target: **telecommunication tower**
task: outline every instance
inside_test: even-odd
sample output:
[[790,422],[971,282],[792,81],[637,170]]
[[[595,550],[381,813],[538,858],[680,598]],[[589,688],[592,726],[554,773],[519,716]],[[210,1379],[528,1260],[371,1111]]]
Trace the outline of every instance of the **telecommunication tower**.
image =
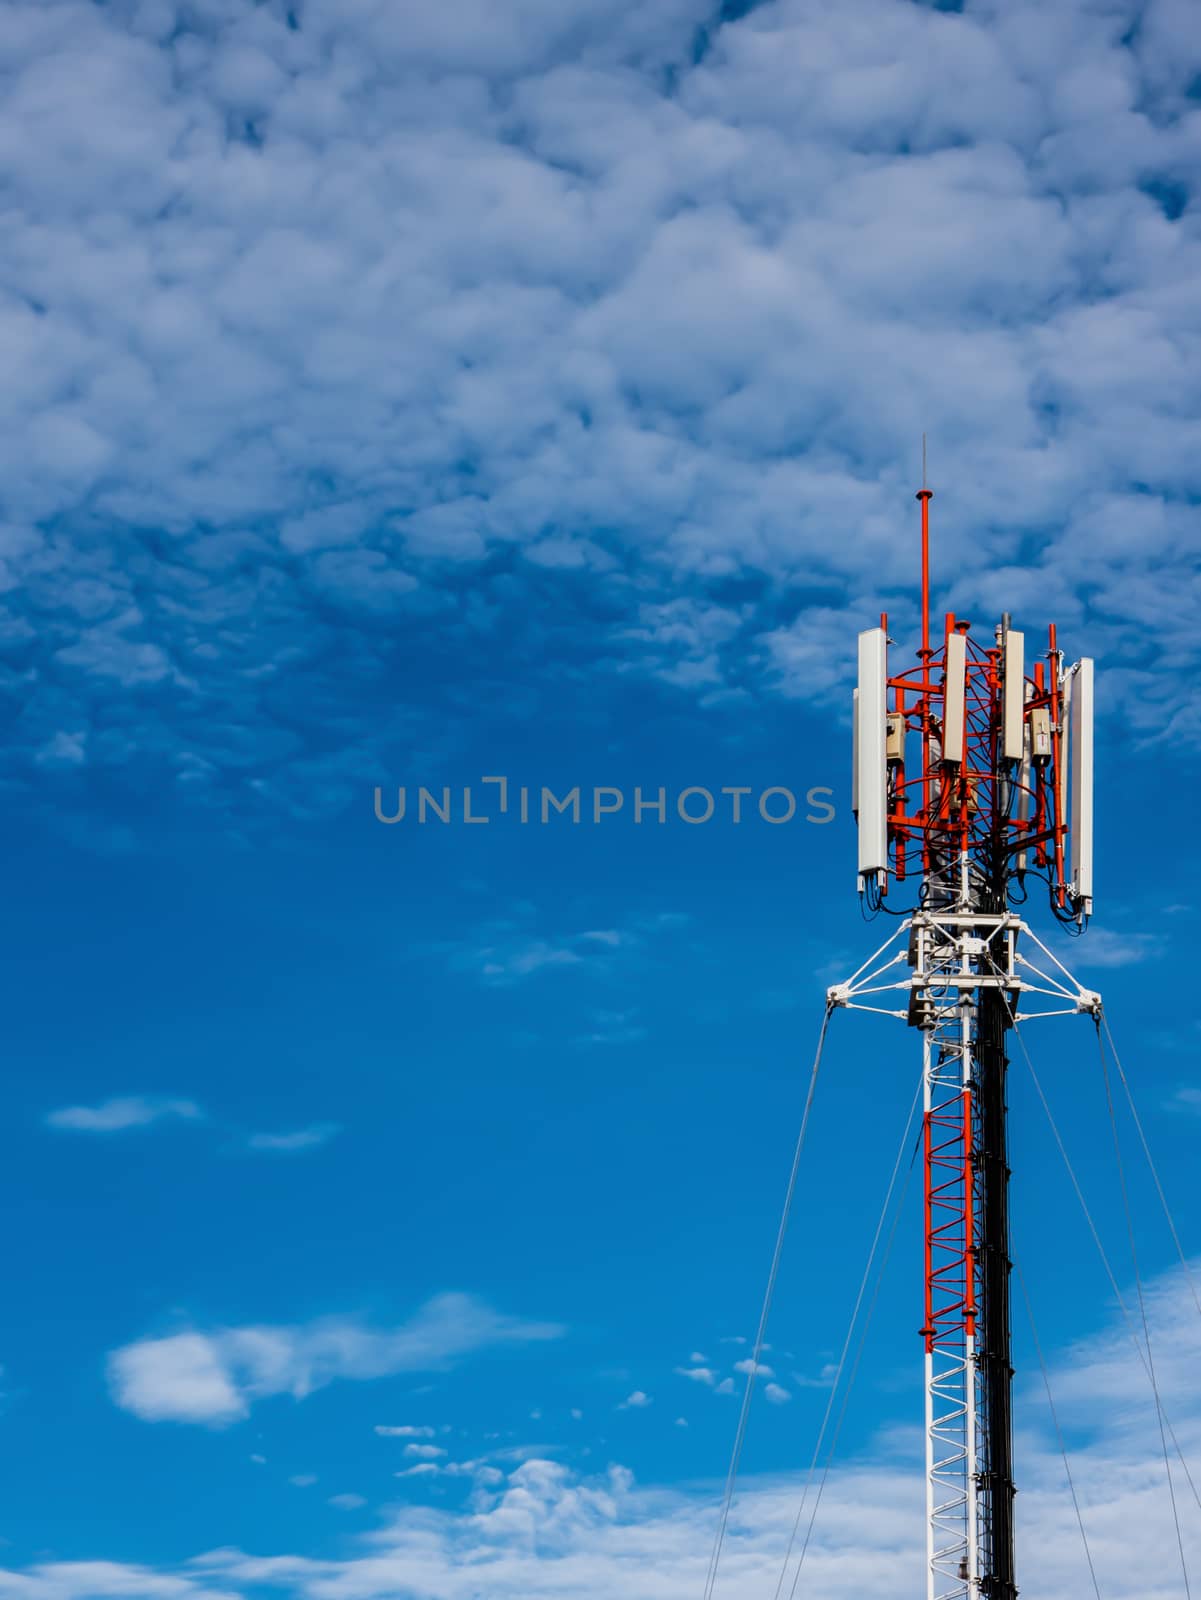
[[[923,1052],[924,1304],[927,1600],[1016,1600],[1006,1075],[1008,1030],[1020,1020],[1069,1012],[1099,1015],[1100,996],[1082,988],[1018,913],[1035,882],[1045,883],[1054,917],[1081,932],[1091,914],[1093,890],[1093,660],[1066,665],[1052,624],[1046,651],[1035,660],[1007,614],[983,639],[966,619],[947,614],[936,645],[930,633],[929,488],[918,491],[921,510],[921,642],[916,658],[899,668],[891,662],[887,617],[860,634],[854,708],[852,803],[858,825],[858,886],[868,911],[900,914],[896,932],[851,979],[828,990],[828,1005],[898,1016],[920,1032]],[[902,1010],[878,1003],[892,990],[905,996]],[[1026,954],[1032,947],[1052,970],[1044,971]]]

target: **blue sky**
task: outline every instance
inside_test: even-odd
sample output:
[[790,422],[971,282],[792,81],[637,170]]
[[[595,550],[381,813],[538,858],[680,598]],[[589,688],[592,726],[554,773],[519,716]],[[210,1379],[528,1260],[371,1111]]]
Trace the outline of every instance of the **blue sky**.
[[[1070,963],[1103,992],[1188,1250],[1196,1240],[1195,867],[1171,831],[1197,818],[1197,508],[1201,495],[1201,40],[1183,0],[924,5],[902,0],[455,0],[419,9],[359,0],[13,0],[0,16],[5,243],[0,255],[0,626],[7,823],[5,1227],[0,1597],[363,1600],[669,1600],[698,1594],[824,992],[884,938],[855,904],[847,713],[856,631],[888,609],[894,636],[913,644],[920,434],[930,435],[936,604],[989,626],[999,612],[1100,662],[1097,918]],[[884,1018],[835,1018],[719,1595],[772,1586],[920,1065],[914,1037]],[[1171,1539],[1153,1409],[1022,1064],[1012,1089],[1015,1229],[1108,1598],[1177,1596],[1179,1575],[1150,1561]],[[919,1213],[908,1192],[811,1554],[821,1597],[913,1594],[921,1574]],[[1022,1593],[1059,1596],[1087,1580],[1021,1307],[1017,1310]],[[1125,1290],[1132,1279],[1089,1025],[1032,1025],[1029,1042]],[[1197,1313],[1145,1174],[1132,1173],[1159,1372],[1172,1421],[1201,1484]],[[794,820],[634,821],[633,792],[791,789]],[[481,780],[623,792],[620,815],[522,825]],[[472,789],[486,826],[416,821],[418,785]],[[1158,797],[1171,807],[1136,854],[1130,817]],[[389,828],[372,812],[404,785],[410,814]],[[832,790],[833,821],[804,821],[810,789]],[[1201,1554],[1201,1507],[1184,1495],[1185,1539]]]

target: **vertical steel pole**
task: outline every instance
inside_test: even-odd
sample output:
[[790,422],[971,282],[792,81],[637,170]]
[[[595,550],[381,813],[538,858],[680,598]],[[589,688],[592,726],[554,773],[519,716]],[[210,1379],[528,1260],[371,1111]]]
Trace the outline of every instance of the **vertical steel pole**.
[[982,1210],[978,1280],[983,1318],[983,1343],[979,1354],[980,1384],[988,1423],[981,1456],[981,1501],[987,1520],[987,1562],[979,1591],[986,1600],[1016,1600],[1013,1502],[1015,1493],[1012,1450],[1012,1370],[1009,1281],[1011,1268],[1009,1249],[1006,1080],[1007,1068],[1005,1035],[1008,1019],[1001,991],[993,986],[982,990],[976,1051],[980,1106],[978,1158],[982,1169]]
[[933,1045],[932,1030],[926,1027],[923,1031],[923,1077],[925,1205],[925,1288],[927,1334],[925,1343],[924,1370],[926,1499],[927,1600],[936,1600],[935,1561],[935,1509],[934,1358],[932,1344],[933,1317],[930,1296],[931,1268],[931,1115],[933,1103]]

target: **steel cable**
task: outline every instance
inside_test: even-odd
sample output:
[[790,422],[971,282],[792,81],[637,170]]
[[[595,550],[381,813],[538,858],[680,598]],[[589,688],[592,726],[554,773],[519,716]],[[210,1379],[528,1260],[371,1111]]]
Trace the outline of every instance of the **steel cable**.
[[1147,1368],[1154,1396],[1163,1457],[1186,1596],[1191,1600],[1191,1590],[1165,1428],[1164,1413],[1155,1371],[1150,1332],[1129,1196],[1107,1061],[1102,1048],[1101,1057],[1104,1086],[1112,1133],[1121,1194],[1133,1265],[1139,1308],[1147,1354]]
[[1067,1452],[1065,1438],[1060,1425],[1052,1391],[1049,1373],[1036,1326],[1032,1304],[1020,1264],[1015,1258],[1014,1263],[1026,1308],[1034,1344],[1042,1375],[1049,1408],[1058,1442],[1094,1592],[1097,1600],[1101,1600],[1100,1590]]
[[705,1583],[704,1600],[712,1600],[743,1448],[751,1404],[791,1211],[824,1048],[833,1007],[827,1004],[821,1026],[800,1127],[794,1153],[750,1364],[716,1532]]
[[1098,1032],[1099,1039],[1102,1025],[1136,1128],[1177,1253],[1188,1282],[1194,1303],[1201,1315],[1201,1299],[1191,1265],[1184,1251],[1180,1237],[1132,1093],[1106,1017],[1102,1014]]
[[[1146,1355],[1089,1207],[1021,1031],[1006,998],[1014,1033],[1053,1136],[1126,1327],[1128,1334],[1145,1372],[1151,1378]],[[1164,1422],[1196,1503],[1201,1510],[1201,1497],[1166,1409],[1162,1408]]]
[[[806,1481],[776,1590],[775,1600],[779,1600],[807,1499],[812,1475],[819,1457],[864,1294],[871,1272],[882,1229],[890,1208],[898,1174],[921,1095],[924,1079],[923,1068],[910,1109],[863,1276]],[[920,1145],[920,1134],[913,1150],[869,1304],[833,1435],[826,1457],[789,1594],[789,1600],[794,1600],[821,1501],[844,1423],[884,1275],[889,1261],[910,1178]]]

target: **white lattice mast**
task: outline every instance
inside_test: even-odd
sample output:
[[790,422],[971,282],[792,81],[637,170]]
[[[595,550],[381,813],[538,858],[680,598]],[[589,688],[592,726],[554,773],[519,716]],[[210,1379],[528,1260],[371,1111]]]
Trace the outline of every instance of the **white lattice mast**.
[[[1006,1030],[1024,1017],[1099,1010],[1100,998],[1079,985],[1011,907],[1025,901],[1030,880],[1045,879],[1054,916],[1082,927],[1092,910],[1093,662],[1085,658],[1066,670],[1052,625],[1046,655],[1026,673],[1025,638],[1004,616],[985,645],[976,640],[967,621],[948,614],[938,650],[931,647],[929,595],[929,488],[921,489],[922,635],[915,666],[891,675],[887,618],[859,635],[859,678],[854,701],[853,805],[859,826],[859,888],[870,911],[889,910],[915,879],[918,893],[894,936],[852,980],[828,991],[831,1004],[901,1017],[922,1033],[924,1094],[925,1374],[927,1600],[1015,1600],[1006,1100]],[[1019,951],[1019,934],[1053,969],[1045,972]],[[897,1011],[875,1001],[905,991],[906,1005]],[[1040,1010],[1018,1011],[1030,996]]]

